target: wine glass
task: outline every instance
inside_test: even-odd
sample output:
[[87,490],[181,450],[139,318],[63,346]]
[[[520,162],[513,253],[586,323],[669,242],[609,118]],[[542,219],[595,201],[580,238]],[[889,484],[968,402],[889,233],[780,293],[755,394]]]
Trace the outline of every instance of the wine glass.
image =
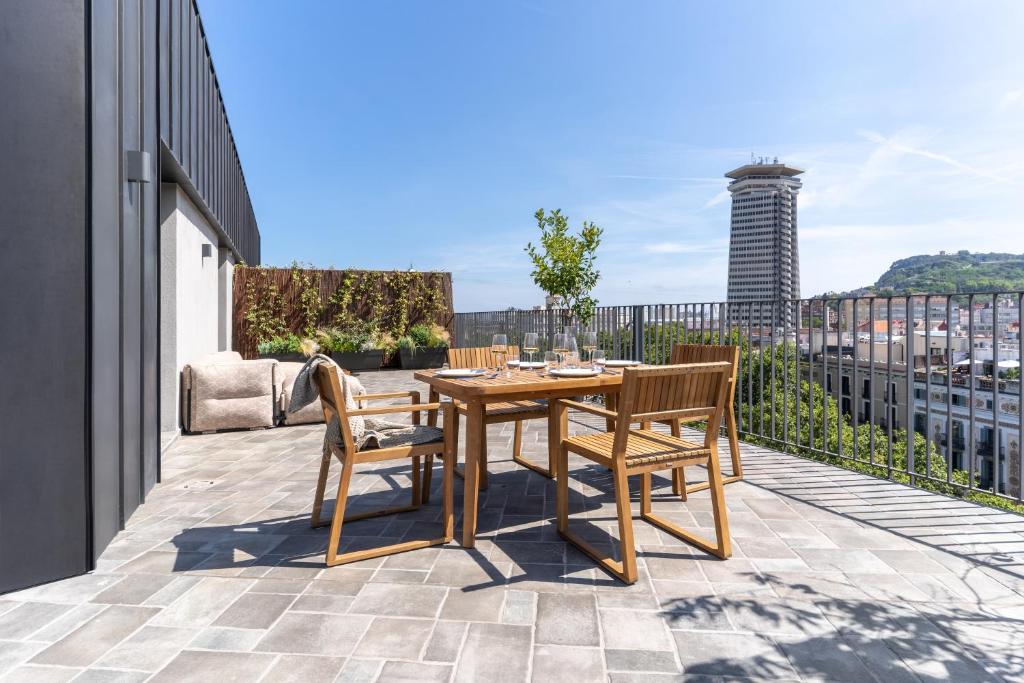
[[524,335],[522,352],[528,354],[529,361],[533,363],[533,354],[539,350],[539,337],[537,333],[527,333]]
[[569,335],[566,346],[567,350],[566,356],[566,366],[572,368],[578,368],[580,364],[580,356],[579,349],[577,345],[577,341],[575,336]]
[[508,350],[508,344],[507,335],[503,334],[495,334],[492,338],[491,351],[495,358],[496,370],[500,371],[503,367]]
[[563,333],[556,333],[553,339],[552,350],[558,358],[559,365],[563,364],[569,351],[569,343],[570,335]]
[[557,369],[559,365],[559,355],[553,351],[547,351],[544,355],[544,359],[548,373],[549,372],[554,369]]
[[592,353],[592,363],[595,368],[603,369],[605,364],[606,356],[606,352],[602,349],[595,349]]
[[597,347],[597,337],[596,332],[590,331],[586,331],[580,334],[580,346],[584,354],[585,359],[592,365],[594,359],[593,355]]

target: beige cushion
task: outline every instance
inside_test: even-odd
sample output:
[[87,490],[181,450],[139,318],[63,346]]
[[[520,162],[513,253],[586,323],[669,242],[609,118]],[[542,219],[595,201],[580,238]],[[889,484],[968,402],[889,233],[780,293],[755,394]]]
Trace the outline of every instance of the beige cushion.
[[274,380],[276,360],[256,360],[249,361],[204,363],[186,366],[183,371],[183,381],[187,403],[184,415],[186,431],[194,432],[275,426],[275,384]]
[[280,388],[280,410],[284,424],[291,425],[324,422],[324,417],[319,398],[296,412],[288,412],[294,381],[304,363],[296,362],[279,362],[277,368],[277,381]]

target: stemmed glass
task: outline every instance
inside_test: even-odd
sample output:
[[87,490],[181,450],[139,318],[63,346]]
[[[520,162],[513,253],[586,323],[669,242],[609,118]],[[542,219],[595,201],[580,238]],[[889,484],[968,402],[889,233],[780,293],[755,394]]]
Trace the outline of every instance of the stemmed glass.
[[585,331],[580,336],[580,346],[583,351],[586,358],[590,365],[593,365],[594,357],[594,353],[597,347],[597,336],[595,332],[591,331]]
[[570,335],[563,333],[555,333],[553,340],[552,350],[556,355],[560,366],[564,364],[567,355],[570,351],[569,346]]
[[500,371],[503,369],[506,356],[508,352],[508,344],[507,335],[503,334],[496,334],[492,336],[491,352],[495,355],[496,370]]
[[525,333],[523,340],[523,344],[522,351],[527,354],[531,365],[533,361],[533,354],[539,351],[539,337],[537,333]]

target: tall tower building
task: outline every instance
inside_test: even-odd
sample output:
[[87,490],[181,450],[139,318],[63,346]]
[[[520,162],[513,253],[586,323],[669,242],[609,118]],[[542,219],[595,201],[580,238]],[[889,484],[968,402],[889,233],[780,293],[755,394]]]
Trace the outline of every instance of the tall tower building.
[[[778,161],[759,158],[724,175],[732,180],[728,186],[732,199],[728,284],[728,303],[783,301],[800,298],[800,276],[797,233],[797,195],[803,183],[795,177],[804,172]],[[762,307],[739,306],[735,317],[746,321],[754,319],[755,324],[778,326],[791,321],[796,307],[783,305],[772,307],[766,304]]]

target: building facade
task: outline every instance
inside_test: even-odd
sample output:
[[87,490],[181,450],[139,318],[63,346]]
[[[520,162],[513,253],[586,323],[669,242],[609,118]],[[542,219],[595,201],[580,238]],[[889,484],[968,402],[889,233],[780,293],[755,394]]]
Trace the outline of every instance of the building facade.
[[0,394],[0,593],[87,572],[160,477],[161,433],[177,430],[174,408],[180,366],[192,356],[230,347],[230,270],[235,262],[260,263],[259,232],[197,8],[193,0],[11,0],[0,4],[0,65],[0,129],[7,133],[0,163],[0,283],[8,390]]
[[[803,171],[772,160],[760,159],[725,174],[732,180],[728,187],[732,200],[727,299],[729,303],[760,301],[783,302],[800,298],[800,278],[797,224],[797,198],[802,182],[797,178]],[[738,309],[745,324],[751,315],[761,319],[754,323],[777,327],[792,320],[794,315],[789,306],[779,306],[774,314],[741,305]]]

